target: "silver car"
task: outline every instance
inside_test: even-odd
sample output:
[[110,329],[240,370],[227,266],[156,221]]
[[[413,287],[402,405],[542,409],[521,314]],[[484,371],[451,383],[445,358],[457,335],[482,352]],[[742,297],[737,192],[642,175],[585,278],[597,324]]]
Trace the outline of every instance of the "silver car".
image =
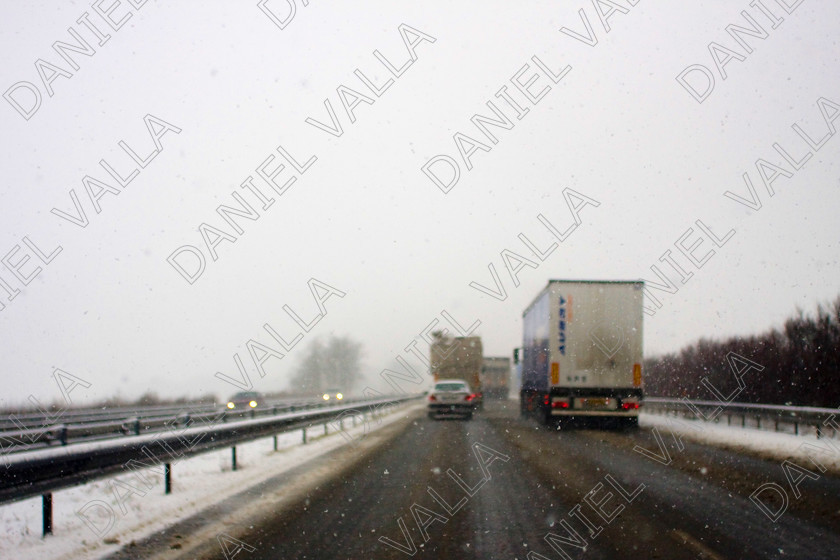
[[458,379],[444,379],[436,382],[428,397],[428,415],[432,420],[444,415],[453,415],[462,416],[466,419],[471,419],[479,396],[472,391],[470,387],[465,381]]

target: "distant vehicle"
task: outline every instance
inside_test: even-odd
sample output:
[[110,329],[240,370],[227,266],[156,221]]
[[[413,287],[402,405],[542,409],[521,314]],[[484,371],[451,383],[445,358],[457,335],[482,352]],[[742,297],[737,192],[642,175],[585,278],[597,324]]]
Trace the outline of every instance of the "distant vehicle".
[[522,357],[523,355],[522,348],[514,348],[513,353],[513,369],[512,390],[519,392],[522,385]]
[[344,397],[343,393],[337,389],[326,389],[321,396],[324,401],[328,401],[332,400],[341,401]]
[[456,415],[465,417],[467,420],[471,419],[478,402],[478,395],[472,391],[470,387],[465,381],[458,379],[444,379],[436,382],[428,397],[428,417],[436,420],[440,415]]
[[522,415],[535,415],[544,422],[569,418],[596,417],[617,419],[623,425],[636,426],[643,396],[642,373],[643,281],[581,281],[551,280],[523,314],[524,327],[522,380],[520,398]]
[[263,405],[264,401],[260,393],[256,392],[238,392],[227,403],[227,408],[231,410],[238,409],[252,409]]
[[481,373],[482,393],[484,398],[493,399],[507,399],[509,394],[509,385],[508,381],[511,373],[511,360],[507,357],[484,357]]
[[430,358],[431,370],[435,382],[445,379],[463,380],[474,391],[475,408],[479,410],[483,408],[481,373],[484,361],[483,356],[482,342],[480,337],[460,337],[438,336],[430,346]]

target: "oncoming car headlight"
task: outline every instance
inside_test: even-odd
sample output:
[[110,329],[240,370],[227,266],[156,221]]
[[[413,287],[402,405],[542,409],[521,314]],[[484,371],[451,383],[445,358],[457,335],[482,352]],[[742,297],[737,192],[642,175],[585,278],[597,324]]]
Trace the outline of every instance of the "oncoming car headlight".
[[233,409],[235,408],[235,404],[232,402],[228,402],[227,404],[227,408],[229,409]]
[[323,398],[325,401],[330,399],[329,394],[323,394],[322,398]]
[[337,393],[336,395],[336,399],[340,400],[343,399],[343,394],[341,393]]
[[252,399],[249,403],[249,405],[252,409],[253,408],[257,407],[257,402],[253,400]]

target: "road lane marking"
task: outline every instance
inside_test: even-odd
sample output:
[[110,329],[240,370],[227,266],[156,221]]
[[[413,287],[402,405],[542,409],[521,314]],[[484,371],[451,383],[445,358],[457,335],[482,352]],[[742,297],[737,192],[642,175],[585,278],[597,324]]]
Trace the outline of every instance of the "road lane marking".
[[724,558],[713,551],[706,546],[683,531],[674,528],[670,534],[673,539],[682,544],[686,544],[695,549],[700,554],[700,558],[711,560],[725,560]]

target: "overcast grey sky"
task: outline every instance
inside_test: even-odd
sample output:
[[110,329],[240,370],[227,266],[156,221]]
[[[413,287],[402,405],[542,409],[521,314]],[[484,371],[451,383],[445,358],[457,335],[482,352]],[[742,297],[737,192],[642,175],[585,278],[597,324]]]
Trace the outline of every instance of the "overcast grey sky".
[[[308,340],[333,333],[362,341],[371,388],[389,390],[377,373],[400,356],[419,367],[407,347],[427,352],[420,333],[433,322],[453,330],[445,315],[482,336],[487,355],[507,355],[521,343],[521,313],[549,279],[643,279],[659,283],[653,265],[679,288],[673,294],[653,290],[645,323],[645,353],[671,352],[700,337],[747,335],[779,324],[799,306],[808,311],[840,293],[838,205],[840,78],[838,71],[840,4],[826,0],[590,2],[338,2],[273,0],[181,2],[125,1],[113,8],[98,2],[4,3],[0,42],[0,128],[4,177],[0,193],[0,277],[14,298],[0,284],[3,405],[35,396],[45,402],[61,396],[50,375],[56,367],[91,383],[73,390],[74,403],[113,396],[229,394],[237,389],[214,375],[217,371],[243,382],[233,356],[238,354],[255,390],[283,390]],[[267,323],[287,341],[304,336],[288,353],[262,327]],[[246,344],[250,338],[264,346],[251,345],[266,374],[261,378]],[[216,210],[221,205],[240,209],[226,221]],[[476,113],[498,122],[480,127],[470,120]],[[547,256],[554,239],[546,223],[564,240]],[[282,360],[265,353],[265,346],[287,355]],[[323,300],[320,312],[309,285]]]

